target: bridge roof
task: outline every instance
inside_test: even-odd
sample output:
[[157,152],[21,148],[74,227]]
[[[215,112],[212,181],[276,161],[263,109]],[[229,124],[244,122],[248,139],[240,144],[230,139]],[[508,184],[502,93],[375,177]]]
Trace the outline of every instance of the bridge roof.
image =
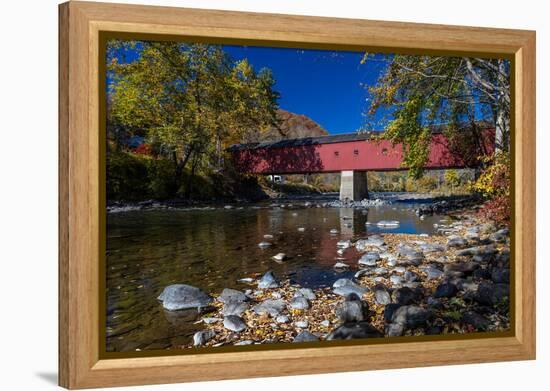
[[[269,141],[241,144],[235,144],[230,146],[227,151],[232,152],[242,150],[246,150],[266,148],[275,148],[292,147],[312,145],[351,142],[369,140],[383,133],[378,131],[368,131],[366,132],[329,135],[313,137],[309,137],[289,139],[285,139],[274,141]],[[431,130],[433,134],[441,133],[445,129],[446,125],[432,125]],[[483,121],[480,121],[476,124],[481,128],[487,128],[495,126]]]
[[367,133],[350,133],[348,134],[342,134],[300,138],[290,139],[284,139],[276,141],[269,141],[244,144],[235,144],[229,147],[227,151],[232,151],[248,149],[267,148],[294,147],[299,146],[347,142],[367,140],[372,138],[374,135]]

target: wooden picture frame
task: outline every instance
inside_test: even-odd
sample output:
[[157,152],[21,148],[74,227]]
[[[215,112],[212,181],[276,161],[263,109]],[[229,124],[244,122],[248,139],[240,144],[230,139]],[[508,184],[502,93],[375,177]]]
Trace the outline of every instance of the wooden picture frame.
[[[82,388],[289,375],[531,359],[535,356],[535,32],[529,31],[281,15],[82,2],[70,2],[59,5],[59,328],[59,385],[72,389]],[[100,195],[100,181],[105,179],[99,167],[103,148],[100,142],[100,75],[99,71],[100,35],[105,32],[177,36],[228,42],[257,42],[278,46],[303,46],[313,48],[370,48],[382,51],[469,54],[498,54],[513,60],[514,109],[511,114],[515,149],[513,190],[514,194],[512,294],[513,329],[511,333],[498,337],[490,336],[473,339],[454,338],[434,341],[402,340],[392,343],[289,348],[256,351],[236,350],[224,352],[129,358],[102,358],[99,347],[102,336],[99,296],[105,284],[101,280],[98,260],[104,248],[101,232],[104,201]]]

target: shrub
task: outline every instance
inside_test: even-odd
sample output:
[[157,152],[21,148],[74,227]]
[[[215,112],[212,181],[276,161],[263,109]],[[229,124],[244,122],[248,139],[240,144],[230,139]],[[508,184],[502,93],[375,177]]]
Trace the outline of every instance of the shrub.
[[166,199],[174,196],[176,191],[174,177],[174,167],[172,163],[165,159],[155,159],[145,155],[126,152],[117,152],[113,151],[108,153],[107,160],[107,199],[110,201],[139,201],[151,198],[158,199]]
[[510,161],[508,153],[500,152],[494,157],[489,158],[484,161],[487,165],[478,178],[472,185],[472,189],[482,195],[487,200],[480,211],[480,214],[486,218],[491,220],[498,224],[508,224],[511,214],[510,189],[511,182],[510,179]]
[[132,201],[141,200],[149,196],[149,191],[147,177],[147,165],[144,159],[129,153],[123,152],[110,152],[107,156],[107,169],[106,173],[107,189],[107,199],[111,201]]
[[134,153],[138,154],[147,155],[151,155],[152,151],[151,145],[147,144],[143,143],[145,144],[140,144],[136,149],[135,147]]

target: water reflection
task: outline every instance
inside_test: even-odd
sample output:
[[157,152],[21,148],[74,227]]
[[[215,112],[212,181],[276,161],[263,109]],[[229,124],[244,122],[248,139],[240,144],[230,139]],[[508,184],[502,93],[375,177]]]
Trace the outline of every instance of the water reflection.
[[[338,240],[364,237],[367,233],[390,232],[415,233],[431,233],[440,216],[432,216],[421,222],[408,205],[374,207],[367,210],[344,208],[318,208],[292,209],[259,205],[230,209],[220,209],[137,211],[108,215],[107,244],[107,320],[108,350],[113,351],[175,347],[187,342],[199,326],[193,324],[199,317],[195,311],[172,313],[164,311],[156,299],[165,286],[174,283],[186,283],[199,287],[208,292],[219,292],[226,287],[244,289],[237,279],[273,270],[280,278],[287,277],[293,282],[308,287],[329,286],[338,278],[351,276],[355,271],[339,273],[332,268],[338,258],[351,265],[355,265],[359,255],[353,248],[346,250],[342,256],[338,255],[336,244]],[[381,228],[375,224],[381,220],[399,220],[401,225],[393,229]],[[263,249],[258,246],[266,234],[273,235],[272,246]],[[288,260],[280,264],[270,258],[280,252],[287,253]],[[329,232],[336,228],[339,232],[336,236]]]

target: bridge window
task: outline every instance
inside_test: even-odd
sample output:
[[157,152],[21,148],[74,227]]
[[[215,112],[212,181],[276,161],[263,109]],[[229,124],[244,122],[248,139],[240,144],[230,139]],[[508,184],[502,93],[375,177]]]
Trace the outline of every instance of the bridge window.
[[339,151],[334,151],[334,154],[337,158],[339,155]]
[[354,155],[358,155],[359,153],[360,152],[356,149],[353,151]]
[[388,150],[387,148],[383,148],[381,152],[382,154],[382,155],[386,156],[388,154]]

